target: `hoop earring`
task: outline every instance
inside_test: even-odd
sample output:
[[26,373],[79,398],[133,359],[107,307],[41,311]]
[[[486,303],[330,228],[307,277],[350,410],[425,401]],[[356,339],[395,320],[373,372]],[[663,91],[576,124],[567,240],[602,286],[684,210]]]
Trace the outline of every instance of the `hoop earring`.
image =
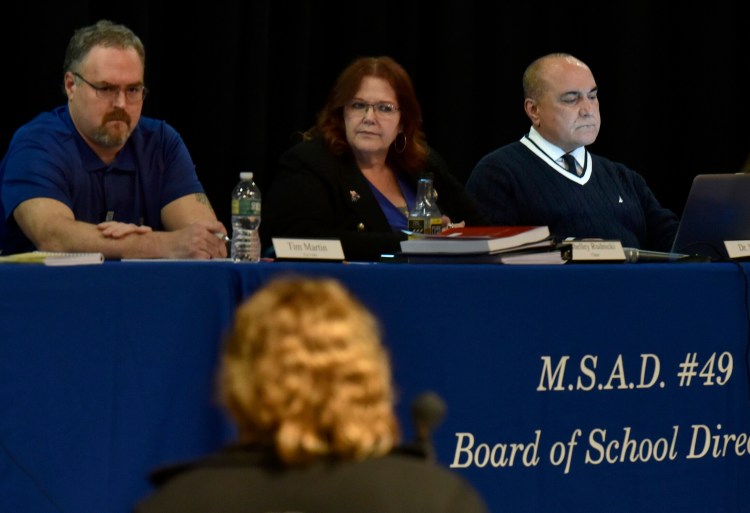
[[[407,139],[404,133],[400,131],[397,135],[396,139],[394,141],[394,148],[396,152],[400,154],[404,152],[407,144]],[[399,136],[402,138],[403,142],[399,148],[398,140],[399,142]]]

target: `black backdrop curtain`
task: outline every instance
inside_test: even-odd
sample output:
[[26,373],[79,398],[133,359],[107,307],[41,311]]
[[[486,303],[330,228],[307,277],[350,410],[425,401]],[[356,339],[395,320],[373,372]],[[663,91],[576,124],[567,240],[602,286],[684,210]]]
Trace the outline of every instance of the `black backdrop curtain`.
[[180,2],[178,8],[159,1],[134,0],[129,2],[17,2],[6,5],[0,19],[0,36],[5,56],[2,90],[5,108],[0,125],[0,153],[4,154],[14,130],[40,112],[65,102],[61,90],[63,52],[74,29],[103,18],[126,24],[142,38],[147,50],[146,82],[151,91],[144,107],[144,115],[165,119],[181,133],[190,150],[200,177],[221,220],[228,226],[230,192],[241,170],[255,171],[261,189],[267,188],[280,153],[296,139],[295,134],[310,127],[335,77],[353,58],[363,55],[391,55],[411,74],[424,112],[424,127],[429,143],[448,161],[457,177],[464,182],[476,161],[490,150],[521,137],[529,127],[522,108],[521,75],[528,62],[547,52],[566,51],[590,65],[599,86],[603,126],[593,152],[627,164],[645,177],[662,203],[680,214],[692,180],[697,173],[739,172],[750,152],[748,84],[743,78],[750,62],[747,18],[740,14],[740,1],[717,0],[694,8],[651,2],[560,2],[549,6],[536,2],[496,2],[491,0],[346,2],[250,0],[246,1]]

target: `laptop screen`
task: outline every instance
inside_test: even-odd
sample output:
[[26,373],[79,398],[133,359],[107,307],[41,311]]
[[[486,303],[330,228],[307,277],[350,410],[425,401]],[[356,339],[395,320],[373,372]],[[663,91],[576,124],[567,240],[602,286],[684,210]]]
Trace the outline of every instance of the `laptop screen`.
[[703,255],[715,259],[728,258],[724,241],[735,240],[750,240],[750,174],[702,174],[695,177],[690,190],[673,246],[672,252]]

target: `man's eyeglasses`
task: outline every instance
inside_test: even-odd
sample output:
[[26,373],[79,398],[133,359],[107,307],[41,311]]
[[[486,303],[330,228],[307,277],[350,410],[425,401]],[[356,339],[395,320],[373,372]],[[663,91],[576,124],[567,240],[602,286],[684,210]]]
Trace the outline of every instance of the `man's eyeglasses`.
[[372,108],[375,115],[386,117],[395,115],[399,110],[399,108],[393,104],[388,102],[368,103],[358,100],[353,100],[347,104],[348,110],[353,113],[362,115],[366,115],[369,108]]
[[[98,98],[109,101],[115,101],[121,90],[119,86],[111,85],[104,85],[100,86],[92,83],[87,80],[77,72],[71,72],[74,76],[82,81],[92,88]],[[130,104],[135,104],[143,101],[148,93],[148,89],[143,85],[131,85],[121,89],[125,96],[126,102]]]

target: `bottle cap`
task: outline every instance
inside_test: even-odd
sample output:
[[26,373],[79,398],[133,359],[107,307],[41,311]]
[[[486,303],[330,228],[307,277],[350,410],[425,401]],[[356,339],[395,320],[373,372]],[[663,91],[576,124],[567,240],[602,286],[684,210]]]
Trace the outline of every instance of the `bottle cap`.
[[252,180],[253,178],[253,172],[240,172],[240,179],[243,180]]

